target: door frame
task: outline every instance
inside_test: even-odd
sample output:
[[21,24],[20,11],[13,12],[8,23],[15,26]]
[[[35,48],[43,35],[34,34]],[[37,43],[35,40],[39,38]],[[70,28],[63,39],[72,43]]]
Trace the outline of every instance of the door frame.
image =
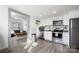
[[10,12],[12,11],[20,14],[28,17],[28,19],[27,22],[28,20],[27,24],[28,22],[27,29],[27,39],[29,35],[30,30],[29,32],[30,28],[30,16],[26,14],[16,10],[11,8],[8,8],[8,46],[10,49],[10,46],[11,34],[10,24],[11,20],[10,21],[11,17],[11,13]]

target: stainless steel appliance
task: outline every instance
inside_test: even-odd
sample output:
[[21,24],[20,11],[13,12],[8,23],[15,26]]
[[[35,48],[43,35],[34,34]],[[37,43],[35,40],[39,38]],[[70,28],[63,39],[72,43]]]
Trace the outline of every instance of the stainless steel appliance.
[[40,34],[39,38],[44,40],[44,26],[40,26],[42,27],[39,27]]
[[56,20],[54,21],[53,22],[53,26],[63,26],[63,20]]
[[79,48],[79,18],[71,18],[69,24],[69,42],[70,48]]
[[[54,30],[52,34],[52,37],[55,38],[62,38],[62,36],[63,30]],[[57,35],[55,34],[58,33]]]

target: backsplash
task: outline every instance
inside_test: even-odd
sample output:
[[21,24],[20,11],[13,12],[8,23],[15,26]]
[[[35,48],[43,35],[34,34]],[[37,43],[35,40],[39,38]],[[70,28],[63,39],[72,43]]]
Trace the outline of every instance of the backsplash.
[[68,25],[59,26],[55,26],[49,25],[51,26],[47,26],[46,25],[45,30],[49,30],[53,31],[55,29],[66,30],[68,30]]

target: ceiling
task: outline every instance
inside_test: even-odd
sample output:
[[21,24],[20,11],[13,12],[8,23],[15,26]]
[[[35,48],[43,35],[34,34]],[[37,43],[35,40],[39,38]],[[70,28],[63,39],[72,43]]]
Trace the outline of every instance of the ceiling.
[[[79,9],[79,6],[77,5],[13,5],[9,6],[9,7],[24,13],[31,16],[35,18],[47,18],[60,15],[61,14],[74,10]],[[56,14],[54,14],[51,12],[56,11]]]

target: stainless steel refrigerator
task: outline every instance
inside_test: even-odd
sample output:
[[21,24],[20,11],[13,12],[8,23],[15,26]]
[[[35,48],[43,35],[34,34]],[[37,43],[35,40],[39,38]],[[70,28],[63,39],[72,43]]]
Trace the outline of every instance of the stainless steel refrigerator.
[[70,48],[79,48],[79,18],[71,18],[69,22],[69,42]]

